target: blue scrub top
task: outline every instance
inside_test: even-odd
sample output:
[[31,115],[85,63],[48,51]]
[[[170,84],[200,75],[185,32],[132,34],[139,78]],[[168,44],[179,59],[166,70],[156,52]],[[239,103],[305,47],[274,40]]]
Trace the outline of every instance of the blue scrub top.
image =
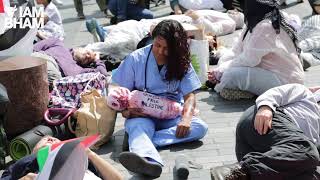
[[[165,81],[166,67],[164,65],[160,72],[159,72],[157,63],[153,54],[151,50],[148,62],[147,69],[147,88],[148,92],[157,95],[179,102],[183,103],[183,96],[188,94],[200,88],[201,87],[201,83],[193,68],[191,64],[189,69],[181,81],[176,80],[170,81]],[[118,68],[116,72],[112,75],[112,82],[117,84],[120,86],[128,88],[130,91],[134,90],[138,90],[143,91],[145,86],[145,70],[147,59],[148,54],[151,48],[151,45],[142,48],[137,50],[128,55]]]

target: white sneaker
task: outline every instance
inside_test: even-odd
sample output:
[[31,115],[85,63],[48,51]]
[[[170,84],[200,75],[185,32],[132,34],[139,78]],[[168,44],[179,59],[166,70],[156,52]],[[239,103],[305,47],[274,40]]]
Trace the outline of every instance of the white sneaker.
[[53,3],[58,6],[63,6],[63,2],[60,0],[52,0]]

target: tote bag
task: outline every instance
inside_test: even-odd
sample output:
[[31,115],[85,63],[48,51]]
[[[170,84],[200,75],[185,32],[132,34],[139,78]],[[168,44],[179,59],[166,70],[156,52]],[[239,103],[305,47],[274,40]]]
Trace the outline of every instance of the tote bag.
[[51,100],[53,107],[72,108],[79,108],[80,106],[80,96],[82,92],[86,92],[91,90],[92,88],[97,89],[102,95],[106,95],[106,77],[102,74],[98,72],[94,73],[89,73],[81,74],[74,76],[70,76],[56,80],[53,83],[53,90],[51,94]]

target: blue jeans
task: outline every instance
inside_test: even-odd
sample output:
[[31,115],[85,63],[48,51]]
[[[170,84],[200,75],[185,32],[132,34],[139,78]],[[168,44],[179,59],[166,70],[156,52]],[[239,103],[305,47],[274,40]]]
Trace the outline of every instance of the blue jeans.
[[156,148],[178,143],[195,141],[201,139],[206,135],[208,128],[207,124],[203,121],[195,117],[193,117],[191,124],[191,128],[190,132],[185,138],[179,138],[175,137],[177,125],[180,121],[182,117],[178,117],[178,118],[170,120],[158,120],[147,118],[137,118],[127,119],[125,123],[125,129],[128,134],[129,138],[129,148],[130,152],[134,152],[140,156],[150,158],[158,162],[163,165],[162,160]]
[[138,5],[129,3],[129,1],[127,0],[109,0],[109,2],[108,7],[112,14],[116,16],[118,19],[123,20],[127,20],[131,19],[139,21],[139,20],[144,19],[153,19],[153,13],[149,10]]

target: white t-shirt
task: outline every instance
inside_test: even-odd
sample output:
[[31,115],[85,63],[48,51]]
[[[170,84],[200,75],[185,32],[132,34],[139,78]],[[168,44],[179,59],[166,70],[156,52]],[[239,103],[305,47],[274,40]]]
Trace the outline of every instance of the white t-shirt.
[[179,4],[185,8],[188,9],[197,10],[206,9],[210,9],[219,10],[223,9],[223,3],[219,0],[179,0]]

